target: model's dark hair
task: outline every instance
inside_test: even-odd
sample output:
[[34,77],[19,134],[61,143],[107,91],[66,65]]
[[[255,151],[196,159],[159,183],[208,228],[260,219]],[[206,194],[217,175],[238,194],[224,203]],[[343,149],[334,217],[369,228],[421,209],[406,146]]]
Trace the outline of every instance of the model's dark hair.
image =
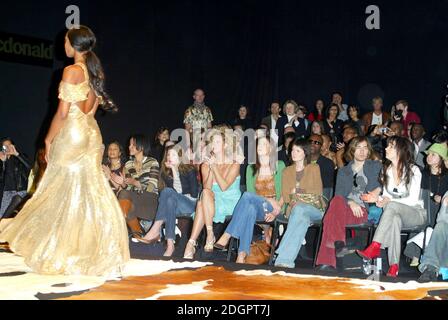
[[93,51],[96,44],[96,38],[93,32],[88,27],[80,25],[79,28],[72,28],[67,32],[67,36],[72,47],[79,52],[84,52],[85,61],[86,63],[90,80],[89,81],[91,86],[100,98],[100,105],[103,110],[108,111],[117,112],[118,108],[111,99],[105,90],[105,77],[101,63],[99,59]]
[[143,155],[147,157],[149,157],[151,154],[151,148],[149,140],[145,135],[141,134],[133,134],[129,139],[130,142],[133,138],[135,141],[135,145],[137,150],[139,151],[143,151]]
[[[404,180],[406,187],[408,187],[412,178],[413,174],[412,169],[414,162],[413,147],[411,142],[406,138],[398,136],[392,136],[387,139],[387,144],[393,145],[397,152],[398,158],[398,172],[400,180]],[[391,161],[386,158],[383,163],[383,167],[380,180],[383,186],[387,186],[388,180],[387,171],[391,165]]]

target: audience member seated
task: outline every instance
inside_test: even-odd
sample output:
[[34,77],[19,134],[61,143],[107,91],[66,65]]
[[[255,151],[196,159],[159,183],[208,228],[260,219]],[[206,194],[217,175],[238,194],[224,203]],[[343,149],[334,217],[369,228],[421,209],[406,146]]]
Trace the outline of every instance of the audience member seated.
[[342,121],[343,122],[348,120],[349,119],[347,111],[348,107],[348,105],[347,104],[343,104],[342,101],[343,100],[342,95],[340,92],[334,92],[332,95],[332,103],[330,104],[334,104],[338,106],[338,119]]
[[418,268],[421,273],[422,273],[418,280],[420,282],[424,282],[437,281],[439,272],[441,268],[448,268],[448,214],[447,210],[448,204],[448,193],[445,193],[439,213],[438,212],[437,222],[428,245],[425,250],[421,263]]
[[270,108],[270,115],[262,119],[261,124],[262,125],[264,125],[269,132],[269,135],[276,144],[278,143],[278,135],[276,131],[275,130],[277,122],[280,117],[280,104],[277,102],[272,102]]
[[339,106],[336,104],[331,104],[327,110],[326,115],[326,119],[323,121],[325,134],[329,135],[331,139],[331,143],[330,150],[335,153],[337,143],[340,142],[340,137],[342,132],[343,120],[338,119],[339,111]]
[[325,134],[323,123],[322,121],[316,121],[318,120],[314,121],[313,121],[311,125],[311,134],[314,134],[321,135]]
[[311,143],[310,150],[310,160],[312,164],[318,164],[320,169],[320,174],[322,181],[323,188],[329,188],[333,189],[334,185],[335,173],[335,167],[332,161],[321,154],[322,144],[323,146],[323,141],[322,136],[318,135],[311,135],[309,139],[310,145]]
[[423,169],[425,165],[424,162],[424,157],[423,153],[431,144],[430,142],[424,139],[425,131],[423,125],[417,123],[409,126],[410,130],[410,137],[413,143],[414,153],[414,160],[416,165]]
[[296,139],[292,144],[291,155],[293,165],[286,168],[283,174],[282,193],[286,203],[288,204],[285,215],[288,219],[288,226],[277,250],[278,255],[275,261],[275,265],[283,267],[294,268],[295,264],[294,262],[300,250],[310,223],[316,220],[321,220],[325,209],[322,197],[322,182],[319,167],[317,164],[310,163],[311,147],[309,141]]
[[409,105],[407,101],[405,100],[400,100],[396,102],[395,107],[395,111],[393,116],[393,120],[398,121],[399,121],[403,124],[404,136],[408,138],[408,127],[410,123],[421,123],[420,117],[419,117],[417,113],[410,111]]
[[372,103],[373,111],[369,112],[364,115],[362,119],[364,123],[365,134],[367,134],[367,130],[368,130],[370,126],[385,125],[390,121],[391,117],[389,113],[382,110],[383,105],[383,101],[381,97],[376,97],[372,99]]
[[234,158],[233,152],[234,148],[232,144],[233,139],[225,137],[225,131],[228,127],[223,126],[214,128],[209,135],[206,155],[204,162],[201,166],[201,173],[203,184],[203,190],[197,203],[191,235],[186,246],[184,254],[184,259],[193,259],[196,249],[196,241],[205,224],[206,230],[206,242],[204,248],[204,252],[213,252],[213,248],[215,241],[215,236],[213,230],[213,222],[219,223],[223,223],[227,215],[231,215],[241,195],[240,186],[240,164],[233,160]]
[[[448,147],[448,132],[444,130],[442,130],[438,132],[432,137],[432,142],[435,143],[439,143],[444,145]],[[448,169],[448,159],[447,159],[443,162],[445,162],[445,167],[447,167]]]
[[170,133],[169,129],[165,127],[161,127],[157,132],[154,143],[151,147],[151,153],[152,157],[156,159],[159,163],[160,164],[163,158],[165,149],[165,144],[170,138]]
[[283,145],[278,153],[278,160],[283,161],[287,167],[289,164],[290,166],[289,144],[295,139],[295,133],[293,128],[289,127],[290,128],[286,128],[286,133],[285,131],[283,142],[284,140],[284,145]]
[[306,113],[306,109],[304,106],[300,105],[297,111],[295,116],[291,119],[288,125],[294,128],[296,138],[300,138],[303,139],[309,136],[310,134],[310,121],[305,117]]
[[324,112],[325,108],[325,104],[323,100],[322,99],[318,99],[315,103],[315,107],[314,111],[309,113],[308,118],[308,119],[310,122],[319,121],[323,121],[325,117]]
[[253,129],[254,127],[252,120],[250,119],[249,110],[247,106],[241,105],[238,110],[238,115],[236,119],[234,119],[232,124],[233,126],[238,125],[239,125],[244,132],[247,129]]
[[26,156],[24,154],[17,151],[12,139],[8,138],[5,138],[0,141],[0,147],[2,148],[0,151],[0,193],[1,197],[0,214],[0,218],[3,216],[14,197],[18,196],[23,199],[27,194],[27,180],[31,167]]
[[123,148],[119,142],[115,141],[110,143],[107,147],[107,155],[103,161],[102,167],[107,179],[108,179],[112,189],[116,195],[121,189],[120,184],[112,179],[112,173],[119,176],[121,174],[123,174],[125,161],[124,160],[124,153]]
[[[430,190],[431,200],[430,213],[431,219],[430,223],[431,227],[434,227],[436,220],[436,215],[439,210],[442,197],[448,190],[448,181],[447,168],[445,167],[444,160],[448,159],[447,153],[448,149],[446,145],[442,144],[434,144],[424,153],[428,154],[426,159],[427,165],[422,172],[422,183],[421,185],[422,189]],[[419,246],[413,242],[410,242],[405,248],[404,255],[412,259],[411,264],[412,268],[418,266],[421,250]]]
[[[222,250],[226,248],[231,237],[238,238],[239,242],[238,254],[236,263],[244,263],[247,256],[250,252],[250,246],[253,235],[254,225],[256,221],[272,222],[281,211],[283,205],[282,192],[282,175],[285,164],[281,161],[275,161],[275,145],[271,143],[270,138],[265,136],[257,139],[257,158],[256,163],[247,167],[246,181],[247,191],[242,196],[235,208],[230,222],[224,233],[216,243],[215,247]],[[270,243],[270,237],[266,237],[266,242]]]
[[47,163],[45,159],[45,148],[41,146],[38,150],[36,154],[36,159],[34,163],[33,167],[30,171],[28,178],[27,194],[23,197],[16,195],[12,198],[10,203],[6,209],[4,215],[0,219],[4,219],[13,218],[19,212],[26,202],[35,192],[39,184],[46,169]]
[[344,247],[346,238],[346,226],[350,224],[361,224],[367,222],[368,216],[368,206],[364,199],[366,194],[379,194],[381,190],[381,186],[378,179],[381,169],[381,164],[379,161],[371,160],[372,154],[372,149],[366,137],[355,137],[351,141],[348,147],[347,154],[350,161],[345,167],[339,169],[336,180],[335,195],[331,201],[323,220],[323,233],[316,263],[321,270],[333,270],[336,266],[336,254],[339,256],[343,255],[346,251]]
[[158,206],[154,222],[149,231],[143,238],[136,237],[139,241],[150,244],[160,240],[161,225],[165,224],[165,236],[167,243],[167,247],[164,256],[171,256],[175,250],[174,243],[175,237],[176,217],[181,216],[192,215],[195,210],[199,188],[199,184],[196,177],[197,173],[193,165],[181,163],[183,149],[171,146],[166,149],[165,155],[161,164],[161,172],[159,182],[159,191]]
[[130,138],[129,145],[129,153],[132,159],[127,161],[124,168],[124,172],[119,174],[111,173],[111,178],[120,185],[122,189],[118,195],[119,202],[126,220],[128,226],[133,234],[138,235],[142,235],[142,230],[138,218],[149,221],[154,219],[158,203],[158,193],[159,165],[156,159],[150,157],[150,144],[147,138],[143,135],[134,135]]
[[290,126],[289,124],[294,117],[295,117],[297,112],[299,108],[298,104],[293,100],[288,100],[284,103],[283,107],[283,111],[284,115],[278,119],[275,130],[276,128],[277,130],[279,139],[278,144],[278,145],[282,145],[284,144],[284,140],[283,140],[286,127]]
[[346,165],[346,161],[344,157],[346,152],[346,147],[353,138],[358,136],[357,130],[353,127],[347,126],[343,131],[343,140],[342,142],[337,144],[336,160],[338,168],[340,169]]
[[357,130],[357,135],[362,136],[364,135],[365,130],[364,126],[364,122],[360,119],[360,112],[359,107],[355,105],[350,105],[347,110],[349,117],[349,118],[346,122],[349,126]]
[[389,125],[389,129],[391,130],[386,130],[384,134],[387,137],[396,136],[403,137],[407,137],[407,135],[405,135],[404,126],[402,122],[398,121],[392,121]]
[[331,138],[327,135],[326,134],[322,135],[323,144],[322,145],[321,152],[322,156],[323,156],[333,161],[335,168],[337,168],[336,157],[334,152],[330,151],[331,142]]
[[419,168],[414,164],[411,143],[407,138],[394,136],[388,139],[388,145],[386,149],[386,157],[381,174],[381,181],[383,188],[383,193],[381,197],[376,193],[371,193],[365,197],[365,201],[369,203],[376,203],[376,207],[383,208],[383,212],[372,242],[364,251],[357,251],[360,256],[365,259],[374,259],[380,256],[380,251],[382,247],[388,249],[389,270],[386,276],[393,277],[397,277],[399,269],[399,264],[401,249],[401,231],[402,227],[412,227],[422,225],[426,220],[427,213],[423,205],[423,201],[420,196],[422,175]]

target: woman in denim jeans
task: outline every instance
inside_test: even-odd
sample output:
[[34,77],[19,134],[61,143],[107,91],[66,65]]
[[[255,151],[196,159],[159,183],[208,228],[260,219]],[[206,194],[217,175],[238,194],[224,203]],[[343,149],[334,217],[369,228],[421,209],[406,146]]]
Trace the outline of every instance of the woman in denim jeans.
[[182,149],[176,150],[175,146],[171,146],[167,148],[161,164],[161,177],[159,181],[159,189],[161,189],[155,221],[148,233],[143,238],[135,237],[141,242],[149,244],[160,240],[160,231],[163,224],[165,224],[167,247],[164,256],[171,256],[175,250],[174,243],[175,235],[176,217],[180,215],[192,214],[195,210],[199,187],[194,166],[181,163],[182,155]]
[[289,219],[288,226],[277,250],[278,255],[275,262],[276,266],[295,268],[294,262],[299,252],[309,226],[312,221],[322,219],[323,212],[312,205],[302,202],[296,202],[293,196],[300,193],[313,194],[321,196],[323,191],[319,165],[310,163],[310,157],[311,151],[310,142],[296,139],[292,144],[291,155],[293,164],[284,170],[282,190],[283,197],[289,204],[286,214]]
[[258,138],[257,143],[257,160],[255,165],[248,166],[246,174],[246,185],[248,191],[244,193],[234,210],[231,220],[225,232],[215,244],[215,248],[223,250],[228,244],[231,237],[239,238],[239,245],[237,263],[244,263],[246,258],[250,251],[250,245],[252,240],[254,225],[257,220],[262,220],[269,222],[273,221],[280,212],[283,205],[283,201],[281,193],[281,185],[282,173],[285,166],[282,161],[276,161],[275,154],[275,146],[271,144],[271,138],[264,136]]

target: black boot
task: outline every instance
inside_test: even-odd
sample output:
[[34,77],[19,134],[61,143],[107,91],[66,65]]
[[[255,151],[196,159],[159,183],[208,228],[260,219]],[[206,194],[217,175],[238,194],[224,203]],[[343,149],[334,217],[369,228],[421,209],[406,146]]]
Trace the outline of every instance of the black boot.
[[343,241],[337,241],[334,243],[335,249],[336,258],[342,258],[346,255],[349,254],[354,253],[354,250],[350,250],[345,244]]
[[434,266],[428,265],[417,281],[421,283],[426,282],[434,282],[438,280],[438,270]]

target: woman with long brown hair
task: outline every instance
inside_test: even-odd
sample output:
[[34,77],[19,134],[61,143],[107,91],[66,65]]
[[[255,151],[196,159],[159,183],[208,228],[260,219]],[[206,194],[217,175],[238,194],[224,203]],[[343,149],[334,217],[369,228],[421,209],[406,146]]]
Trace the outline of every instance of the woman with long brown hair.
[[222,250],[227,247],[229,241],[232,236],[239,239],[239,245],[237,263],[244,263],[246,258],[250,251],[250,246],[252,239],[255,222],[258,220],[263,220],[267,222],[273,221],[280,212],[283,206],[282,191],[282,174],[285,167],[283,161],[276,161],[275,152],[275,147],[270,138],[266,136],[262,136],[257,139],[257,149],[256,164],[247,166],[246,181],[247,191],[242,196],[234,210],[231,220],[225,232],[216,243],[215,247]]
[[195,210],[199,187],[199,184],[196,177],[197,173],[193,165],[182,163],[183,150],[179,147],[175,146],[171,146],[166,149],[164,157],[162,161],[159,183],[159,188],[160,192],[158,202],[158,206],[154,222],[151,228],[143,238],[137,237],[137,240],[149,244],[160,240],[160,231],[163,224],[165,224],[165,229],[167,244],[167,248],[163,256],[171,256],[175,249],[174,245],[175,235],[176,217],[180,215],[192,214]]
[[410,141],[403,137],[394,136],[389,138],[386,150],[386,157],[381,174],[381,182],[383,186],[383,195],[373,194],[366,196],[365,201],[371,203],[376,203],[376,205],[384,210],[374,236],[373,242],[363,251],[357,251],[360,256],[365,259],[373,259],[379,257],[381,248],[388,248],[389,270],[386,276],[393,277],[397,277],[399,269],[399,264],[401,249],[401,228],[421,225],[425,222],[427,213],[423,206],[423,201],[420,196],[422,175],[419,168],[414,163],[413,149]]

